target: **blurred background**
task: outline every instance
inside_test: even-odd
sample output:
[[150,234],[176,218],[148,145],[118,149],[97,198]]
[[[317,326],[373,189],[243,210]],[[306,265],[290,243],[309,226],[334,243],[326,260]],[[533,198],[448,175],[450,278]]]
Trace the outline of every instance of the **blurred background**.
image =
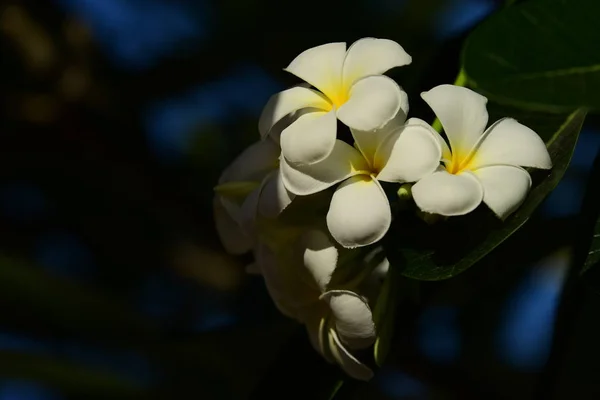
[[[267,391],[284,373],[301,374],[303,384],[309,386],[333,371],[312,351],[297,326],[281,317],[268,297],[261,278],[244,274],[249,257],[228,257],[218,241],[212,221],[212,189],[222,169],[249,144],[258,139],[257,118],[270,95],[297,81],[281,71],[297,54],[310,47],[334,41],[352,42],[367,35],[397,40],[413,57],[413,65],[390,72],[411,97],[411,114],[431,121],[433,116],[417,95],[438,84],[452,82],[458,70],[461,43],[472,27],[505,3],[499,0],[366,0],[351,2],[290,3],[271,0],[0,0],[1,92],[0,169],[0,400],[50,400],[103,398],[168,398],[245,399]],[[594,372],[580,361],[562,361],[552,369],[553,330],[561,289],[570,264],[572,241],[589,171],[600,143],[596,121],[588,119],[571,165],[558,189],[548,198],[528,226],[510,241],[510,250],[448,282],[427,283],[428,300],[400,326],[389,363],[370,385],[350,384],[346,398],[385,399],[538,399],[549,388],[558,396],[593,390],[571,380]],[[596,319],[590,310],[574,342],[581,343],[595,332],[585,321]],[[275,395],[295,399],[293,386]],[[590,352],[572,347],[569,354]]]

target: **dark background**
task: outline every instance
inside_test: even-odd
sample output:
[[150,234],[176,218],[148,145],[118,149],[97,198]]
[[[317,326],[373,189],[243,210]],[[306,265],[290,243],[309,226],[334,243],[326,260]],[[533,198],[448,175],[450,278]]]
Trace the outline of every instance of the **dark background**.
[[[436,85],[453,81],[458,70],[460,45],[471,28],[504,3],[492,0],[365,0],[353,2],[291,2],[264,0],[0,0],[0,80],[2,97],[0,143],[0,400],[46,400],[96,398],[164,398],[247,399],[253,392],[291,399],[300,387],[308,393],[338,371],[314,355],[297,326],[280,316],[270,301],[260,277],[246,275],[243,268],[250,258],[225,255],[212,224],[212,189],[221,170],[247,145],[258,139],[257,117],[270,95],[297,81],[281,71],[296,55],[309,47],[335,41],[352,42],[366,35],[397,40],[413,56],[413,65],[390,72],[410,95],[412,116],[434,119],[417,94]],[[424,284],[428,301],[398,319],[397,337],[388,364],[369,385],[345,383],[340,398],[391,399],[468,399],[597,398],[593,392],[596,319],[592,302],[582,302],[563,341],[553,343],[556,311],[577,231],[577,219],[591,165],[600,143],[595,121],[588,119],[571,165],[558,189],[548,198],[529,224],[485,263],[450,281]]]

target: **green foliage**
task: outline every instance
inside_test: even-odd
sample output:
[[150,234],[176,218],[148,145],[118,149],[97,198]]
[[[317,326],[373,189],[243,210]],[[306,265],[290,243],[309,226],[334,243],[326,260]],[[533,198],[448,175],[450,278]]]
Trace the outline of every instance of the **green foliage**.
[[499,102],[542,111],[563,112],[579,108],[600,109],[600,53],[597,49],[600,38],[600,31],[597,27],[597,17],[600,13],[600,3],[596,0],[532,0],[501,10],[479,26],[468,38],[463,50],[462,63],[470,84],[483,94]]
[[[498,246],[524,224],[542,201],[557,185],[569,164],[586,112],[580,109],[570,114],[561,116],[538,113],[528,113],[527,121],[521,120],[535,130],[545,139],[553,162],[553,168],[549,171],[533,171],[534,187],[521,207],[504,222],[499,221],[492,213],[483,206],[468,216],[451,218],[429,226],[414,215],[414,211],[410,210],[396,220],[403,221],[393,226],[386,245],[389,260],[399,268],[405,277],[422,280],[441,280],[453,277],[470,267]],[[503,108],[499,110],[491,110],[492,116],[505,111],[514,116],[509,109]]]

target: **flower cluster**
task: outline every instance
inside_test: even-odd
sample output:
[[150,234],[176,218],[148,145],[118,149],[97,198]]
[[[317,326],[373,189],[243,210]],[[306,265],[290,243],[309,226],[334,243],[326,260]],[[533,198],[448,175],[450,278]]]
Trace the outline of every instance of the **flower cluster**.
[[[502,119],[488,126],[487,99],[468,88],[443,84],[421,94],[442,124],[445,138],[423,120],[408,117],[408,96],[393,80],[382,74],[390,69],[411,64],[411,58],[400,45],[390,40],[365,37],[346,49],[346,43],[331,43],[306,50],[294,59],[285,70],[306,82],[271,96],[259,120],[260,140],[248,148],[223,172],[216,190],[214,205],[217,230],[227,251],[237,255],[252,250],[256,261],[250,270],[262,274],[271,297],[282,313],[305,324],[314,347],[328,360],[338,362],[352,377],[369,380],[372,371],[354,355],[356,351],[370,346],[378,334],[370,311],[378,291],[366,284],[387,271],[386,259],[376,266],[370,265],[359,248],[377,243],[386,235],[392,220],[390,198],[384,187],[410,183],[413,202],[422,212],[450,217],[468,214],[483,203],[502,220],[514,212],[525,199],[531,186],[531,177],[524,167],[551,169],[551,160],[544,143],[535,132],[511,118]],[[350,136],[338,131],[338,120],[349,129]],[[324,198],[327,204],[323,213],[318,210]],[[286,214],[301,215],[292,223]],[[335,278],[340,270],[345,270],[344,278]],[[356,279],[347,271],[353,271],[361,277]]]

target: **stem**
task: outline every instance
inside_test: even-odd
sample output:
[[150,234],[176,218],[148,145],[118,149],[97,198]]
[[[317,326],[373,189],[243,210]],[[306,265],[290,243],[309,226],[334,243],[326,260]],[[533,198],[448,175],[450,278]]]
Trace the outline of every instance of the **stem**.
[[[458,86],[466,86],[468,82],[468,79],[466,74],[462,68],[461,68],[453,84],[453,85]],[[437,116],[432,125],[432,127],[439,133],[441,133],[443,129],[441,122]]]

